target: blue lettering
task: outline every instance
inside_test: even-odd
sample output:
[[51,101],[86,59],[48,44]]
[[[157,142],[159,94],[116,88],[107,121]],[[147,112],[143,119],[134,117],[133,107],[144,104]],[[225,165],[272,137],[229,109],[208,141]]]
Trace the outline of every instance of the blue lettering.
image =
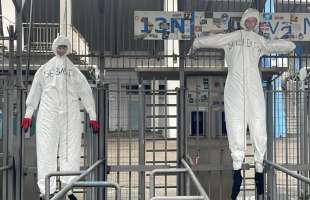
[[275,34],[279,24],[279,22],[277,22],[275,28],[273,29],[271,24],[269,21],[268,24],[273,35],[274,34]]
[[167,19],[163,17],[159,17],[155,18],[155,21],[159,23],[157,23],[159,28],[160,29],[155,29],[156,34],[157,33],[161,33],[170,32],[168,31],[169,29],[169,24],[167,23]]
[[310,23],[309,18],[304,18],[304,35],[308,34],[307,33],[307,25],[310,26]]
[[184,20],[183,18],[178,20],[179,19],[172,18],[171,21],[171,32],[174,33],[175,29],[175,28],[180,29],[178,30],[182,33],[184,33]]
[[286,28],[287,30],[287,32],[283,35],[286,36],[288,38],[291,34],[292,36],[292,29],[291,25],[288,25],[283,27],[282,26],[281,31],[285,31]]
[[140,20],[144,23],[143,30],[140,31],[144,33],[149,33],[150,31],[149,32],[148,18],[146,17],[144,17]]

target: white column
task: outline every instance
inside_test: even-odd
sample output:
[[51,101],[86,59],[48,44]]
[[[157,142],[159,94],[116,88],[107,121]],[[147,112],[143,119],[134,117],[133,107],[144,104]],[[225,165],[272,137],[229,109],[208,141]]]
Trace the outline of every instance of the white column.
[[[168,55],[179,54],[179,45],[178,40],[165,40],[164,43],[165,51],[165,55]],[[170,12],[177,11],[178,5],[178,1],[176,0],[164,0],[164,11]],[[175,62],[172,57],[166,59],[166,65],[169,67],[178,67],[179,65],[179,57]]]
[[[166,40],[164,44],[165,50],[165,55],[168,55],[179,54],[179,44],[178,40]],[[178,11],[178,1],[176,0],[164,0],[164,11]],[[166,59],[166,63],[168,67],[179,67],[179,57],[175,62],[172,57]],[[179,81],[167,81],[167,85],[166,89],[169,90],[173,90],[177,87],[179,87]],[[176,96],[172,96],[171,95],[167,96],[167,103],[170,104],[176,104],[177,100]],[[169,138],[175,138],[177,135],[177,130],[175,129],[168,129],[168,134],[167,134]],[[176,127],[177,123],[176,119],[172,118],[168,118],[168,127]],[[168,115],[176,115],[176,109],[178,108],[169,106],[167,109]]]
[[72,4],[71,0],[60,0],[60,33],[61,35],[65,35],[70,38],[71,28],[70,29],[72,22],[71,24],[72,14]]
[[[8,29],[9,26],[11,25],[15,25],[15,7],[12,0],[1,0],[2,16],[2,24],[3,32],[4,36],[9,36]],[[7,40],[3,42],[6,44],[4,44],[8,49],[9,44],[9,40],[8,42]]]

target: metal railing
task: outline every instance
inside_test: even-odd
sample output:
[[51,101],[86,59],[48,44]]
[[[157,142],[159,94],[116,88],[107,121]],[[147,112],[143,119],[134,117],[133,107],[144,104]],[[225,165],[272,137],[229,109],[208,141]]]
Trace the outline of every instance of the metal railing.
[[[192,199],[196,199],[209,200],[209,198],[204,189],[200,183],[198,179],[190,167],[184,159],[181,160],[183,167],[185,168],[178,168],[160,169],[156,169],[151,172],[149,178],[150,176],[150,199],[153,200],[180,200],[185,199],[189,200]],[[189,178],[186,178],[186,192],[187,196],[159,196],[155,197],[155,176],[158,174],[178,174],[181,173],[188,173]],[[200,194],[200,196],[190,196],[190,187],[189,183],[190,179],[189,179],[190,177],[197,189]]]
[[[307,177],[280,165],[267,160],[265,160],[264,163],[267,167],[267,177],[268,175],[267,182],[267,193],[268,199],[309,199],[309,192],[308,194],[310,183],[310,179]],[[281,172],[285,176],[281,176]]]
[[[54,39],[56,38],[60,31],[58,23],[33,23],[32,31],[31,36],[32,40],[31,43],[31,51],[51,51],[52,44]],[[27,23],[23,23],[23,31],[25,38],[27,38],[29,33],[29,24]],[[27,47],[27,41],[28,40],[24,39],[24,47]]]
[[120,198],[121,190],[119,185],[115,183],[102,181],[79,181],[88,175],[100,165],[104,163],[106,161],[103,159],[96,162],[86,170],[85,171],[69,172],[57,172],[48,174],[45,178],[45,189],[46,187],[45,196],[45,200],[49,200],[50,188],[50,178],[53,176],[66,176],[79,175],[79,176],[73,179],[72,182],[67,185],[52,198],[51,200],[57,200],[63,198],[69,190],[70,190],[74,187],[110,187],[115,188],[116,192],[115,199],[120,200]]

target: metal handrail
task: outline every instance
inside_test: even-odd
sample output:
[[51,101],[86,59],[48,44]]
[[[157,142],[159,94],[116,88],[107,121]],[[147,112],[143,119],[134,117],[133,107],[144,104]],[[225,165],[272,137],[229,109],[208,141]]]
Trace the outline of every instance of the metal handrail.
[[206,197],[206,200],[210,199],[209,198],[207,194],[201,184],[196,176],[190,167],[184,159],[181,160],[181,161],[184,166],[185,166],[188,171],[189,174],[192,179],[192,180],[196,186],[198,190],[202,196]]
[[[150,196],[151,200],[179,200],[188,199],[188,200],[192,199],[196,199],[209,200],[209,198],[207,194],[194,173],[190,167],[184,159],[181,160],[182,164],[185,168],[178,168],[160,169],[156,169],[152,171],[151,172],[149,178],[150,176]],[[188,173],[200,194],[200,196],[159,196],[155,197],[155,175],[158,174],[177,174],[180,173]]]
[[293,171],[290,170],[278,164],[276,164],[270,161],[266,160],[264,160],[264,163],[267,165],[271,166],[271,167],[276,169],[293,177],[299,180],[307,183],[310,184],[310,179]]
[[[51,200],[56,200],[61,198],[72,188],[74,184],[89,174],[97,167],[101,164],[105,162],[105,161],[106,160],[102,159],[95,162],[95,163],[86,170],[85,171],[71,172],[58,172],[52,173],[47,175],[45,179],[46,182],[45,183],[47,187],[45,189],[45,199],[48,200],[49,200],[50,182],[49,180],[52,175],[53,177],[56,173],[57,176],[63,176],[76,175],[80,174],[79,176],[74,178],[73,180],[54,196]],[[48,194],[47,192],[48,190]]]
[[50,178],[54,176],[69,176],[80,175],[84,172],[82,171],[77,171],[79,172],[74,171],[70,172],[68,171],[65,171],[61,172],[54,172],[46,175],[45,178],[45,199],[49,199],[50,189]]
[[111,182],[101,181],[89,182],[91,181],[84,181],[82,182],[77,182],[73,183],[73,187],[110,187],[115,188],[115,195],[116,193],[115,198],[116,200],[120,200],[121,196],[121,189],[119,185],[115,183]]

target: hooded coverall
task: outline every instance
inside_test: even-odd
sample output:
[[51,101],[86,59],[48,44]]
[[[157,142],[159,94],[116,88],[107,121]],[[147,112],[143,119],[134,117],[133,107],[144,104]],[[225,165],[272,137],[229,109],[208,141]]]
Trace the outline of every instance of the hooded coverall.
[[[60,171],[80,171],[80,166],[81,135],[83,128],[79,102],[79,97],[84,107],[88,113],[91,120],[96,120],[96,114],[94,101],[92,91],[85,77],[73,64],[66,55],[62,56],[57,55],[56,50],[58,46],[64,45],[68,47],[67,54],[71,48],[70,42],[65,36],[59,36],[53,41],[52,49],[56,56],[55,56],[37,70],[29,93],[26,102],[26,109],[25,118],[31,118],[35,110],[39,107],[37,115],[36,130],[37,165],[38,175],[38,184],[41,194],[45,194],[45,184],[44,180],[46,175],[57,170],[57,152],[59,157]],[[50,190],[51,194],[55,192],[56,188],[56,178],[52,177],[50,183]],[[71,176],[62,176],[61,180],[63,184],[67,184],[75,177]]]
[[258,64],[261,56],[272,53],[287,53],[295,49],[295,45],[293,42],[281,40],[274,40],[268,41],[263,37],[252,31],[246,30],[245,23],[246,19],[254,16],[259,24],[259,11],[249,8],[242,16],[240,24],[243,29],[231,33],[214,35],[196,38],[193,44],[193,50],[200,48],[213,48],[224,49],[226,62],[228,67],[228,73],[224,90],[224,100],[225,116],[230,150],[233,161],[233,167],[235,171],[241,169],[245,153],[245,147],[246,127],[249,126],[254,149],[254,156],[256,172],[263,173],[263,161],[266,150],[267,141],[266,122],[266,108],[263,89]]

